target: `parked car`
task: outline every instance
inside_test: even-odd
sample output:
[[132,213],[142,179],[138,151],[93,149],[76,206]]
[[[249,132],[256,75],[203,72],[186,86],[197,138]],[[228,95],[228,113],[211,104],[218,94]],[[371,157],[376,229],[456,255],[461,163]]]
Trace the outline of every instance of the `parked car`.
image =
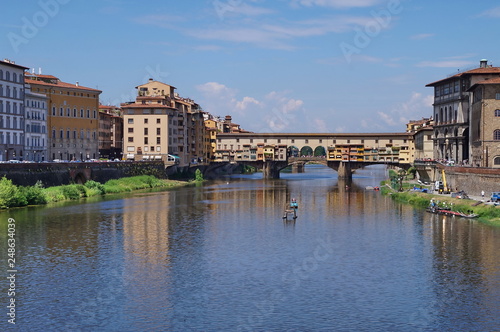
[[492,192],[490,200],[493,202],[500,202],[500,192]]

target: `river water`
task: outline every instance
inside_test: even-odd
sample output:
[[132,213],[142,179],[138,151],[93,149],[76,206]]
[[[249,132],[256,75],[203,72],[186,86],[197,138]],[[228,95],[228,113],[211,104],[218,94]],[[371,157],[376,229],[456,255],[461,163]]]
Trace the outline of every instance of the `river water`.
[[[351,184],[337,180],[336,173],[325,167],[313,164],[302,174],[283,173],[281,180],[263,180],[260,174],[230,177],[205,184],[166,191],[140,193],[41,207],[12,210],[0,214],[2,275],[8,276],[7,218],[15,219],[16,259],[16,329],[20,331],[494,331],[500,329],[500,229],[469,220],[433,215],[411,206],[397,203],[377,192],[364,190],[365,186],[376,186],[386,175],[385,169],[369,168],[357,172]],[[9,282],[4,277],[0,287],[2,303],[0,327],[13,328],[8,321]],[[285,205],[293,197],[299,202],[298,219],[282,220]]]

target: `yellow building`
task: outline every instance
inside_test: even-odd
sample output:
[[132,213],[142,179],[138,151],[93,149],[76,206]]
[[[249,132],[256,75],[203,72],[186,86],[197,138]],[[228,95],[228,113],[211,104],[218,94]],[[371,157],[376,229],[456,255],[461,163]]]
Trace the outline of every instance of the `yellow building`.
[[26,83],[30,84],[32,93],[45,94],[48,98],[48,159],[51,160],[80,160],[95,159],[99,158],[98,147],[98,132],[99,128],[98,121],[99,97],[102,91],[95,89],[81,86],[77,83],[73,84],[62,82],[59,78],[49,75],[39,75],[30,73],[26,75]]

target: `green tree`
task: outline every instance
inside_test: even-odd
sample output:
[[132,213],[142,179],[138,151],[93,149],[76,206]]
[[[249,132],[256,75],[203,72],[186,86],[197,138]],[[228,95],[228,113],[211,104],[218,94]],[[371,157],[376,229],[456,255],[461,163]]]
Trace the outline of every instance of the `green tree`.
[[203,182],[204,180],[204,178],[202,172],[201,173],[200,169],[196,169],[195,174],[195,181],[198,182]]

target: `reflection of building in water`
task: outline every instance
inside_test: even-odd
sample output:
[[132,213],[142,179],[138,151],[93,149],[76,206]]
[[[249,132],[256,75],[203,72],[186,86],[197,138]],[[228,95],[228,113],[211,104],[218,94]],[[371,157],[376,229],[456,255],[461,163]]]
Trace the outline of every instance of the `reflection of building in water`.
[[[431,214],[426,219],[430,227],[431,251],[433,255],[433,262],[432,279],[437,281],[435,288],[436,297],[441,299],[439,305],[445,310],[452,310],[457,306],[464,310],[465,305],[472,318],[473,317],[480,322],[482,313],[476,308],[493,307],[489,302],[498,303],[500,292],[498,285],[498,267],[500,263],[498,252],[500,245],[500,239],[498,235],[498,229],[482,225],[465,219]],[[455,290],[452,294],[449,289]]]

